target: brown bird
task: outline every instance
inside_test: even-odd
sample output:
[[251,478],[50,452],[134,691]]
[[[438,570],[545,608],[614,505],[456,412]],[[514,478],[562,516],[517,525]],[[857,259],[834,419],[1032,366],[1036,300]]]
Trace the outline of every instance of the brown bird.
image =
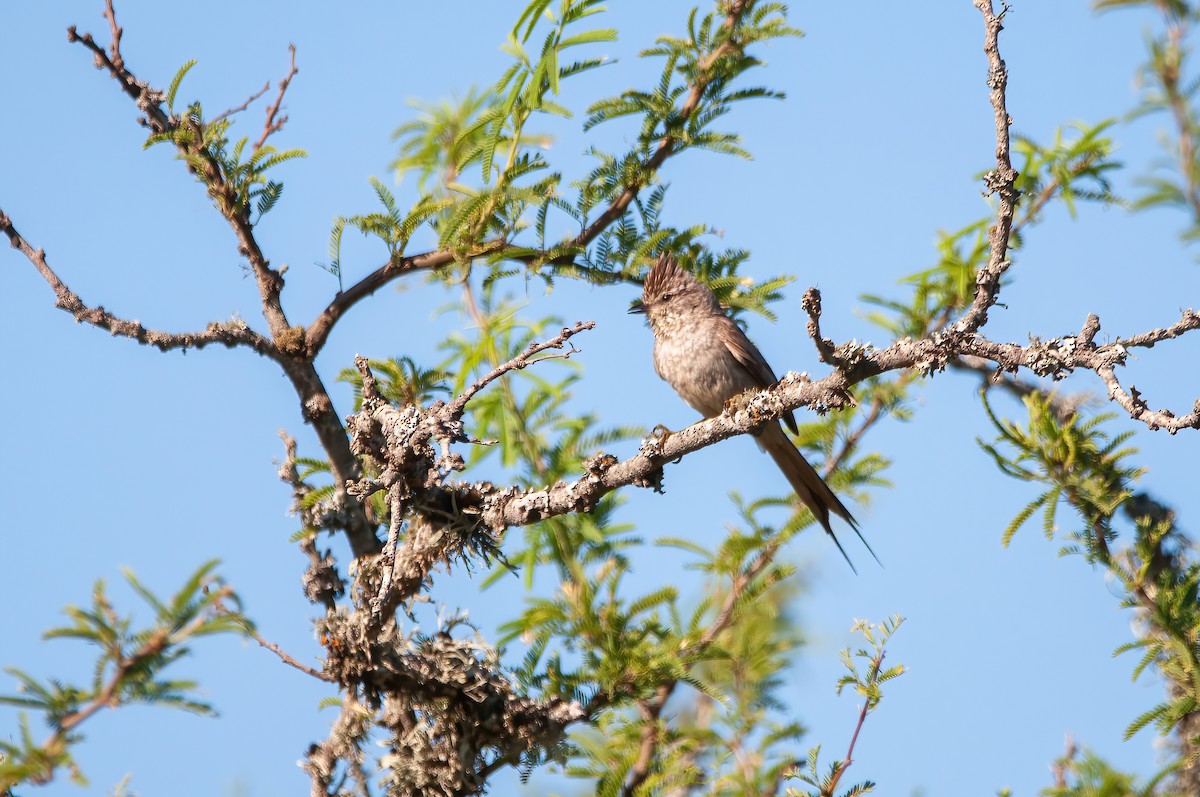
[[[779,381],[763,356],[738,325],[726,315],[711,290],[664,252],[645,280],[642,299],[634,302],[629,312],[645,314],[655,338],[653,358],[656,372],[692,407],[708,419],[721,413],[727,400],[748,390],[760,390],[774,386]],[[800,501],[811,510],[853,570],[857,571],[830,526],[830,513],[845,519],[878,562],[851,514],[787,437],[779,422],[770,422],[756,435],[759,446],[771,456],[790,483]],[[793,433],[798,431],[793,413],[789,411],[782,418]]]

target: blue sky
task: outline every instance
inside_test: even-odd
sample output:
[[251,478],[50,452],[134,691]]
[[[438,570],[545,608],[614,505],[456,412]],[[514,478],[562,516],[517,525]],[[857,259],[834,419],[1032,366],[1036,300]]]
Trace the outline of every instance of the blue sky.
[[[832,694],[852,619],[907,615],[889,658],[910,665],[861,737],[852,776],[874,778],[888,795],[1036,794],[1069,733],[1119,766],[1149,774],[1162,759],[1149,732],[1121,741],[1126,723],[1161,698],[1153,678],[1130,684],[1133,659],[1109,655],[1130,637],[1130,620],[1104,576],[1076,559],[1061,560],[1033,526],[1002,549],[1000,531],[1034,492],[1000,477],[973,440],[989,434],[970,378],[943,373],[921,388],[914,422],[880,424],[866,444],[894,459],[893,486],[854,511],[885,568],[878,568],[851,542],[861,574],[855,578],[821,534],[805,534],[789,549],[808,586],[797,607],[810,637],[783,695],[827,754],[843,751],[858,711],[853,697]],[[273,364],[240,350],[162,354],[72,323],[25,259],[7,250],[0,267],[0,359],[9,387],[3,391],[6,576],[0,594],[9,607],[0,662],[37,674],[86,680],[91,655],[69,642],[40,640],[66,603],[86,603],[94,578],[108,579],[122,606],[136,605],[119,583],[122,565],[165,593],[201,562],[216,556],[265,636],[304,660],[318,654],[299,580],[304,560],[289,544],[288,490],[274,478],[281,426],[316,453],[289,386]],[[966,0],[952,2],[795,4],[791,18],[807,37],[770,46],[760,81],[787,92],[787,101],[739,107],[729,122],[744,131],[753,162],[689,153],[665,167],[670,224],[709,223],[723,231],[722,245],[751,248],[750,275],[796,274],[774,323],[752,318],[749,332],[777,371],[820,371],[798,303],[809,284],[822,288],[828,337],[885,342],[865,319],[860,294],[904,295],[897,279],[932,264],[935,230],[958,228],[987,212],[974,176],[993,162],[980,15]],[[434,99],[490,82],[507,64],[499,46],[520,5],[509,2],[302,4],[213,2],[203,7],[118,3],[126,60],[138,76],[163,86],[187,58],[199,60],[180,93],[217,113],[285,74],[288,42],[296,42],[300,72],[287,96],[288,125],[275,144],[307,148],[310,158],[281,167],[286,193],[259,233],[272,263],[288,265],[285,305],[293,320],[309,322],[337,289],[323,262],[332,218],[373,209],[368,177],[390,178],[391,130],[412,116],[408,98]],[[237,314],[262,328],[255,291],[224,223],[166,148],[144,152],[134,107],[64,34],[69,23],[107,38],[99,0],[17,4],[0,27],[0,60],[9,76],[1,135],[0,206],[84,300],[158,328],[186,330]],[[219,720],[136,707],[92,719],[77,755],[97,794],[131,773],[140,794],[279,796],[308,789],[296,762],[334,716],[316,705],[330,691],[250,644],[231,639],[203,641],[177,674],[199,677]],[[1074,222],[1058,207],[1030,234],[988,334],[1015,342],[1076,332],[1088,312],[1100,314],[1104,337],[1169,324],[1198,294],[1197,254],[1178,245],[1181,215],[1085,207]],[[1135,13],[1094,16],[1086,2],[1016,2],[1000,44],[1010,69],[1009,107],[1017,131],[1047,141],[1057,125],[1120,116],[1134,104],[1146,17]],[[530,283],[526,313],[598,322],[583,338],[577,404],[612,424],[686,426],[695,416],[651,370],[649,332],[624,312],[634,292],[566,284],[549,296]],[[678,535],[713,541],[736,516],[725,492],[781,492],[784,482],[748,439],[700,452],[668,470],[666,496],[630,490],[623,517],[639,519],[644,536]],[[319,362],[328,381],[357,354],[438,360],[436,343],[462,321],[438,310],[452,297],[418,280],[360,304],[338,327]],[[566,95],[572,107],[657,78],[658,67],[633,57],[659,33],[681,31],[689,4],[612,2],[609,17],[622,39],[605,49],[618,63],[578,80]],[[1192,435],[1169,436],[1138,430],[1146,487],[1174,506],[1187,530],[1197,514]],[[1141,353],[1128,372],[1153,403],[1185,409],[1200,392],[1195,341],[1181,340]],[[515,613],[524,595],[515,582],[478,598],[478,581],[458,575],[437,580],[434,600],[468,608],[485,629]],[[1117,125],[1125,191],[1159,159],[1164,117]],[[552,161],[572,175],[587,169],[578,120],[556,126]],[[640,585],[696,582],[650,558],[636,565]],[[351,242],[344,262],[348,281],[376,267],[383,253]],[[535,776],[525,794],[562,790],[561,782]],[[616,126],[598,139],[616,150],[629,132]],[[247,136],[259,129],[261,105],[244,117]],[[63,777],[41,793],[78,793]],[[1066,389],[1102,391],[1084,374]],[[12,712],[0,711],[0,729],[16,727]],[[335,398],[348,413],[350,394],[340,386]],[[520,789],[508,775],[494,793]]]

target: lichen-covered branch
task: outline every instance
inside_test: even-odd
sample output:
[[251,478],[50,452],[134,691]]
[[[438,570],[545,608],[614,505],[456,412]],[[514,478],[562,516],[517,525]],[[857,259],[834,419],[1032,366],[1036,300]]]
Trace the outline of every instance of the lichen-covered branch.
[[[1094,370],[1104,381],[1115,380],[1114,368],[1125,363],[1129,348],[1122,339],[1098,346],[1093,342],[1100,320],[1091,315],[1080,334],[1025,344],[992,342],[979,335],[960,336],[940,335],[920,340],[902,339],[883,349],[848,345],[840,346],[842,367],[820,381],[803,374],[787,373],[775,387],[731,401],[725,412],[674,433],[646,438],[638,455],[623,461],[601,453],[589,460],[583,477],[530,491],[486,483],[445,482],[439,467],[454,469],[448,446],[465,441],[459,416],[446,403],[426,409],[409,406],[401,410],[382,402],[366,402],[350,428],[357,450],[389,463],[385,478],[354,488],[359,495],[388,487],[398,479],[405,479],[412,499],[427,506],[456,506],[459,518],[476,518],[479,525],[497,534],[509,526],[523,526],[558,515],[591,510],[605,494],[624,486],[659,487],[665,464],[738,434],[752,433],[789,411],[806,407],[821,412],[844,407],[851,401],[849,388],[865,379],[892,371],[915,369],[928,374],[942,369],[955,358],[966,354],[994,363],[999,370],[1015,373],[1024,368],[1039,376],[1060,379],[1077,370]],[[1138,346],[1147,346],[1200,328],[1200,316],[1189,309],[1170,327],[1130,337]],[[1200,427],[1196,412],[1176,418],[1168,412],[1145,409],[1131,415],[1151,427],[1172,430]],[[445,448],[440,458],[431,446],[432,440]]]
[[1007,67],[1000,54],[998,40],[1007,6],[998,14],[994,13],[992,0],[975,0],[975,5],[982,13],[985,23],[985,51],[989,67],[988,79],[989,97],[994,112],[996,144],[995,156],[996,168],[983,176],[987,193],[998,197],[995,223],[987,230],[991,249],[987,265],[977,273],[975,297],[970,308],[950,329],[957,334],[971,334],[986,324],[988,311],[998,298],[1001,278],[1009,266],[1007,255],[1017,203],[1019,195],[1015,185],[1018,174],[1012,166],[1009,129],[1012,123],[1006,104],[1006,93],[1008,77]]

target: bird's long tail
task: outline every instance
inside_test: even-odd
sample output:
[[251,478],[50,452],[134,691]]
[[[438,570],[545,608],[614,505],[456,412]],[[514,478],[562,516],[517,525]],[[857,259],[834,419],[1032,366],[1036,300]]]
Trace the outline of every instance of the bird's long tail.
[[832,529],[830,523],[830,513],[845,519],[878,563],[878,558],[859,530],[857,523],[847,509],[795,446],[778,423],[772,423],[767,426],[758,438],[759,445],[772,457],[791,485],[801,502],[810,509],[815,517],[832,539],[853,571],[857,571]]

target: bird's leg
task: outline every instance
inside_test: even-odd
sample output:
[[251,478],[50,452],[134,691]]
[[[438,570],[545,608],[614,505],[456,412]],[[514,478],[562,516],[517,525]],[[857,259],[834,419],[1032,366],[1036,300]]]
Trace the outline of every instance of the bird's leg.
[[750,387],[724,400],[723,405],[723,410],[727,413],[732,413],[745,408],[752,398],[760,392],[759,388]]

